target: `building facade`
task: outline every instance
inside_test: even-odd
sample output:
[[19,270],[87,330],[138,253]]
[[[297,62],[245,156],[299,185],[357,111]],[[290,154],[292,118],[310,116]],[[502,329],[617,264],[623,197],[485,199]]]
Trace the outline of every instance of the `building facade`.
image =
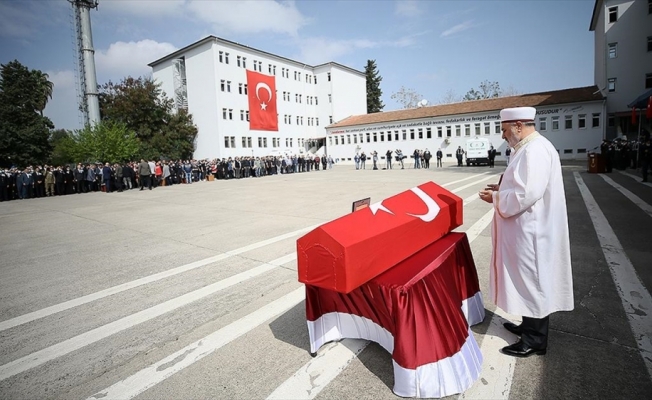
[[345,119],[327,127],[327,142],[328,154],[341,161],[350,162],[355,155],[364,152],[368,156],[375,151],[384,164],[386,151],[400,149],[404,155],[411,155],[415,149],[423,150],[428,149],[434,155],[438,149],[442,149],[444,161],[454,161],[457,147],[465,149],[467,140],[479,137],[488,138],[497,151],[497,159],[504,159],[506,143],[502,138],[499,115],[500,109],[521,106],[531,106],[537,109],[536,123],[538,131],[549,139],[557,149],[562,159],[585,159],[588,153],[599,148],[603,138],[606,120],[604,98],[596,86],[586,87],[442,105],[354,116]]
[[594,32],[595,55],[594,72],[594,82],[606,97],[606,107],[608,112],[606,135],[609,139],[636,132],[638,127],[631,123],[631,110],[626,106],[647,90],[652,89],[652,0],[596,0],[589,29]]
[[[324,152],[327,125],[351,115],[366,113],[366,78],[363,72],[333,62],[312,66],[213,36],[212,35],[149,64],[153,71],[153,79],[161,84],[166,94],[174,99],[177,109],[184,109],[191,113],[198,130],[194,158],[198,159],[243,156],[260,156],[289,153],[294,154]],[[250,130],[247,77],[246,70],[254,71],[274,77],[276,90],[273,95],[278,115],[278,131]]]

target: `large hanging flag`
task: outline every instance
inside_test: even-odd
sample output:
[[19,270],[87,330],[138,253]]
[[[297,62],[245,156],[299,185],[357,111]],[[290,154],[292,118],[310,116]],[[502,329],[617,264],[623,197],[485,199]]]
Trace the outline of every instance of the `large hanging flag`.
[[248,98],[250,118],[250,130],[278,131],[278,120],[276,100],[275,77],[247,70]]
[[646,118],[651,119],[652,119],[652,96],[650,96],[648,100],[646,111]]

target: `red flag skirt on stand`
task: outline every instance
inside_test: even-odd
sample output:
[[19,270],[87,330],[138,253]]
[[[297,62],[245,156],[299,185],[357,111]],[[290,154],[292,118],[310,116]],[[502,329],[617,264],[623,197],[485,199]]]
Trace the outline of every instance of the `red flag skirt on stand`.
[[278,119],[276,99],[275,77],[266,75],[256,72],[247,70],[248,99],[250,119],[250,130],[278,131]]

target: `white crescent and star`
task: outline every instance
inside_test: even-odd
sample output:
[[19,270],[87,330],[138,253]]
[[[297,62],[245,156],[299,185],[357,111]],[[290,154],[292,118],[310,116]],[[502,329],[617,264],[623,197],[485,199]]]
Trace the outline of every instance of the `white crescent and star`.
[[267,84],[263,82],[259,82],[256,86],[255,91],[257,99],[261,101],[261,110],[266,110],[267,104],[265,101],[261,100],[259,96],[259,90],[262,88],[266,90],[268,94],[268,98],[267,102],[270,102],[272,98],[272,93],[271,89]]
[[[434,220],[438,214],[440,210],[439,206],[431,197],[418,187],[410,189],[414,193],[424,202],[428,209],[428,213],[420,215],[415,214],[407,213],[406,214],[420,219],[425,222],[430,222]],[[385,207],[382,203],[382,200],[369,206],[370,209],[373,215],[376,215],[379,210],[381,210],[390,214],[394,215],[394,213]]]

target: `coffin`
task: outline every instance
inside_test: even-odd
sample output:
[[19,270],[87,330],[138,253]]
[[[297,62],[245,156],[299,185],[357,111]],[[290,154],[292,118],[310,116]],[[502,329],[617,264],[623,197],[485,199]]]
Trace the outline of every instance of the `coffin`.
[[433,182],[428,182],[411,189],[325,224],[308,233],[297,241],[297,250],[299,282],[343,293],[348,293],[421,250],[461,225],[463,220],[463,200]]

